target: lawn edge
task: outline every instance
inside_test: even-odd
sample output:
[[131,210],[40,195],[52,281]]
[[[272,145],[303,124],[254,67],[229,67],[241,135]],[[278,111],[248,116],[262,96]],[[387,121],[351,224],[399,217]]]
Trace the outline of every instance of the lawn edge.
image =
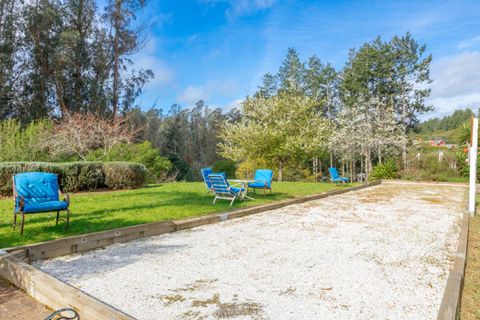
[[163,234],[191,228],[198,226],[214,223],[253,214],[276,209],[291,205],[324,198],[370,187],[381,184],[382,180],[377,180],[359,186],[335,189],[317,194],[278,201],[270,203],[218,213],[214,213],[201,216],[175,220],[167,220],[124,227],[73,236],[31,244],[1,249],[7,252],[12,252],[25,249],[29,263],[34,261],[48,259],[60,256],[78,253],[105,247],[112,244],[126,242],[141,238]]

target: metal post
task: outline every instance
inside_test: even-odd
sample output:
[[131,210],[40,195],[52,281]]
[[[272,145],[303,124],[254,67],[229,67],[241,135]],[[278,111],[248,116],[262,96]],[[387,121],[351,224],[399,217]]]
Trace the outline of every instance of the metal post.
[[472,129],[471,127],[472,135],[469,156],[470,173],[469,180],[469,204],[468,209],[471,217],[475,215],[476,188],[477,166],[478,142],[478,118],[474,117],[472,120]]

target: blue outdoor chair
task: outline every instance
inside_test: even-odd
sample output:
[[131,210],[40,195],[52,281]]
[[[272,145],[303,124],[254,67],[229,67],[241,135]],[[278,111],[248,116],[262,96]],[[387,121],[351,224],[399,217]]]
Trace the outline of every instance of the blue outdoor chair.
[[350,180],[348,177],[341,177],[335,167],[331,167],[328,169],[331,177],[331,181],[335,183],[336,184],[340,183],[344,183],[348,184]]
[[70,212],[69,207],[70,201],[68,193],[64,200],[60,201],[59,197],[58,178],[56,174],[40,172],[19,173],[13,177],[14,207],[14,214],[13,229],[17,224],[17,214],[22,216],[20,233],[22,236],[24,228],[25,215],[44,212],[57,212],[56,219],[56,225],[58,225],[60,211],[67,211],[65,230],[68,226]]
[[254,182],[248,184],[248,188],[252,188],[255,194],[255,189],[263,189],[265,194],[267,189],[269,189],[272,194],[272,190],[271,186],[273,175],[273,171],[268,169],[259,169],[255,171]]
[[213,192],[211,185],[211,183],[208,176],[213,173],[213,172],[212,168],[204,168],[200,170],[205,184],[208,191],[206,192]]
[[217,199],[231,200],[230,205],[231,207],[236,198],[243,198],[244,193],[245,189],[236,187],[229,184],[224,174],[210,174],[208,177],[211,183],[211,188],[215,194],[215,198],[213,199],[213,205]]

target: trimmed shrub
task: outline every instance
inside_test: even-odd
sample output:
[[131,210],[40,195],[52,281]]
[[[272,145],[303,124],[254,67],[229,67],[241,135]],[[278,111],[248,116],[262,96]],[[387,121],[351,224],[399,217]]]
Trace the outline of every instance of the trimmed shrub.
[[235,162],[231,160],[219,160],[214,164],[213,169],[212,167],[213,172],[221,172],[225,173],[227,178],[230,179],[235,179],[236,177],[236,171],[237,167]]
[[103,170],[105,177],[105,185],[110,189],[124,189],[137,188],[142,187],[145,183],[147,176],[147,171],[144,165],[135,163],[117,162],[111,162],[103,164]]
[[[49,163],[43,162],[20,162],[16,163],[0,163],[0,196],[8,196],[12,194],[12,176],[17,173],[26,172],[49,172],[57,174],[59,178],[59,185],[62,192],[73,192],[93,190],[101,188],[119,189],[126,188],[135,188],[143,186],[145,182],[147,172],[144,166],[138,163],[94,162]],[[125,175],[122,179],[121,175]]]

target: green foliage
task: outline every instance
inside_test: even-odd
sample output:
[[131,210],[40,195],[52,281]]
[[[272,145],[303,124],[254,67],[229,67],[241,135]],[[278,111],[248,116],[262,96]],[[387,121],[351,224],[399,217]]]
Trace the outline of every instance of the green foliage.
[[397,166],[396,165],[395,161],[391,160],[387,161],[382,164],[379,164],[375,166],[370,174],[369,178],[370,180],[389,179],[394,179],[398,178]]
[[32,122],[23,128],[18,120],[5,120],[0,122],[0,162],[15,161],[40,161],[47,160],[48,156],[42,143],[45,138],[49,135],[52,130],[53,125],[50,120],[41,120]]
[[27,172],[49,172],[57,174],[59,178],[59,187],[64,192],[73,192],[93,190],[101,188],[118,189],[122,189],[137,188],[143,186],[146,180],[147,171],[142,164],[134,163],[108,162],[104,163],[98,162],[81,162],[59,163],[35,162],[16,162],[11,163],[5,162],[0,164],[0,195],[7,196],[12,194],[12,178],[16,173]]
[[153,147],[150,141],[146,141],[138,144],[119,144],[113,147],[111,151],[106,156],[102,158],[103,154],[101,150],[97,150],[90,152],[87,156],[87,160],[94,161],[101,159],[104,161],[113,162],[132,162],[144,164],[148,171],[148,180],[152,182],[160,182],[166,179],[169,172],[173,166],[171,162],[166,158],[161,156],[159,150]]
[[103,164],[103,170],[105,177],[105,185],[110,189],[124,189],[137,188],[141,187],[145,184],[147,171],[145,167],[141,164],[134,163],[120,162],[111,162]]
[[227,178],[230,179],[235,179],[236,177],[236,172],[237,166],[235,162],[231,160],[220,160],[216,162],[212,168],[213,172],[221,172],[225,173]]
[[172,169],[170,173],[170,174],[174,176],[176,181],[189,181],[192,179],[191,174],[190,166],[188,162],[187,162],[177,155],[175,154],[171,154],[168,156],[168,160],[172,163]]
[[[462,174],[460,168],[463,164],[459,162],[460,158],[457,159],[458,151],[446,149],[432,148],[426,148],[423,150],[418,150],[418,151],[409,153],[409,168],[400,172],[401,179],[412,180],[435,181],[445,181],[443,182],[452,181],[461,181],[465,179]],[[439,151],[443,151],[443,159],[439,162]],[[417,152],[421,154],[420,159],[415,158]]]
[[471,109],[468,108],[464,110],[455,110],[452,114],[448,116],[444,116],[443,118],[433,118],[425,121],[421,123],[416,126],[417,131],[424,132],[447,131],[458,128],[464,124],[473,114]]
[[276,165],[278,169],[278,181],[282,180],[283,170],[286,165],[310,158],[317,154],[321,153],[322,148],[325,148],[330,134],[329,127],[330,123],[324,118],[318,115],[316,111],[316,103],[314,99],[304,97],[300,95],[285,92],[269,98],[259,96],[246,100],[243,105],[243,119],[236,123],[224,123],[220,135],[223,141],[219,146],[221,156],[236,161],[261,158],[268,162]]

